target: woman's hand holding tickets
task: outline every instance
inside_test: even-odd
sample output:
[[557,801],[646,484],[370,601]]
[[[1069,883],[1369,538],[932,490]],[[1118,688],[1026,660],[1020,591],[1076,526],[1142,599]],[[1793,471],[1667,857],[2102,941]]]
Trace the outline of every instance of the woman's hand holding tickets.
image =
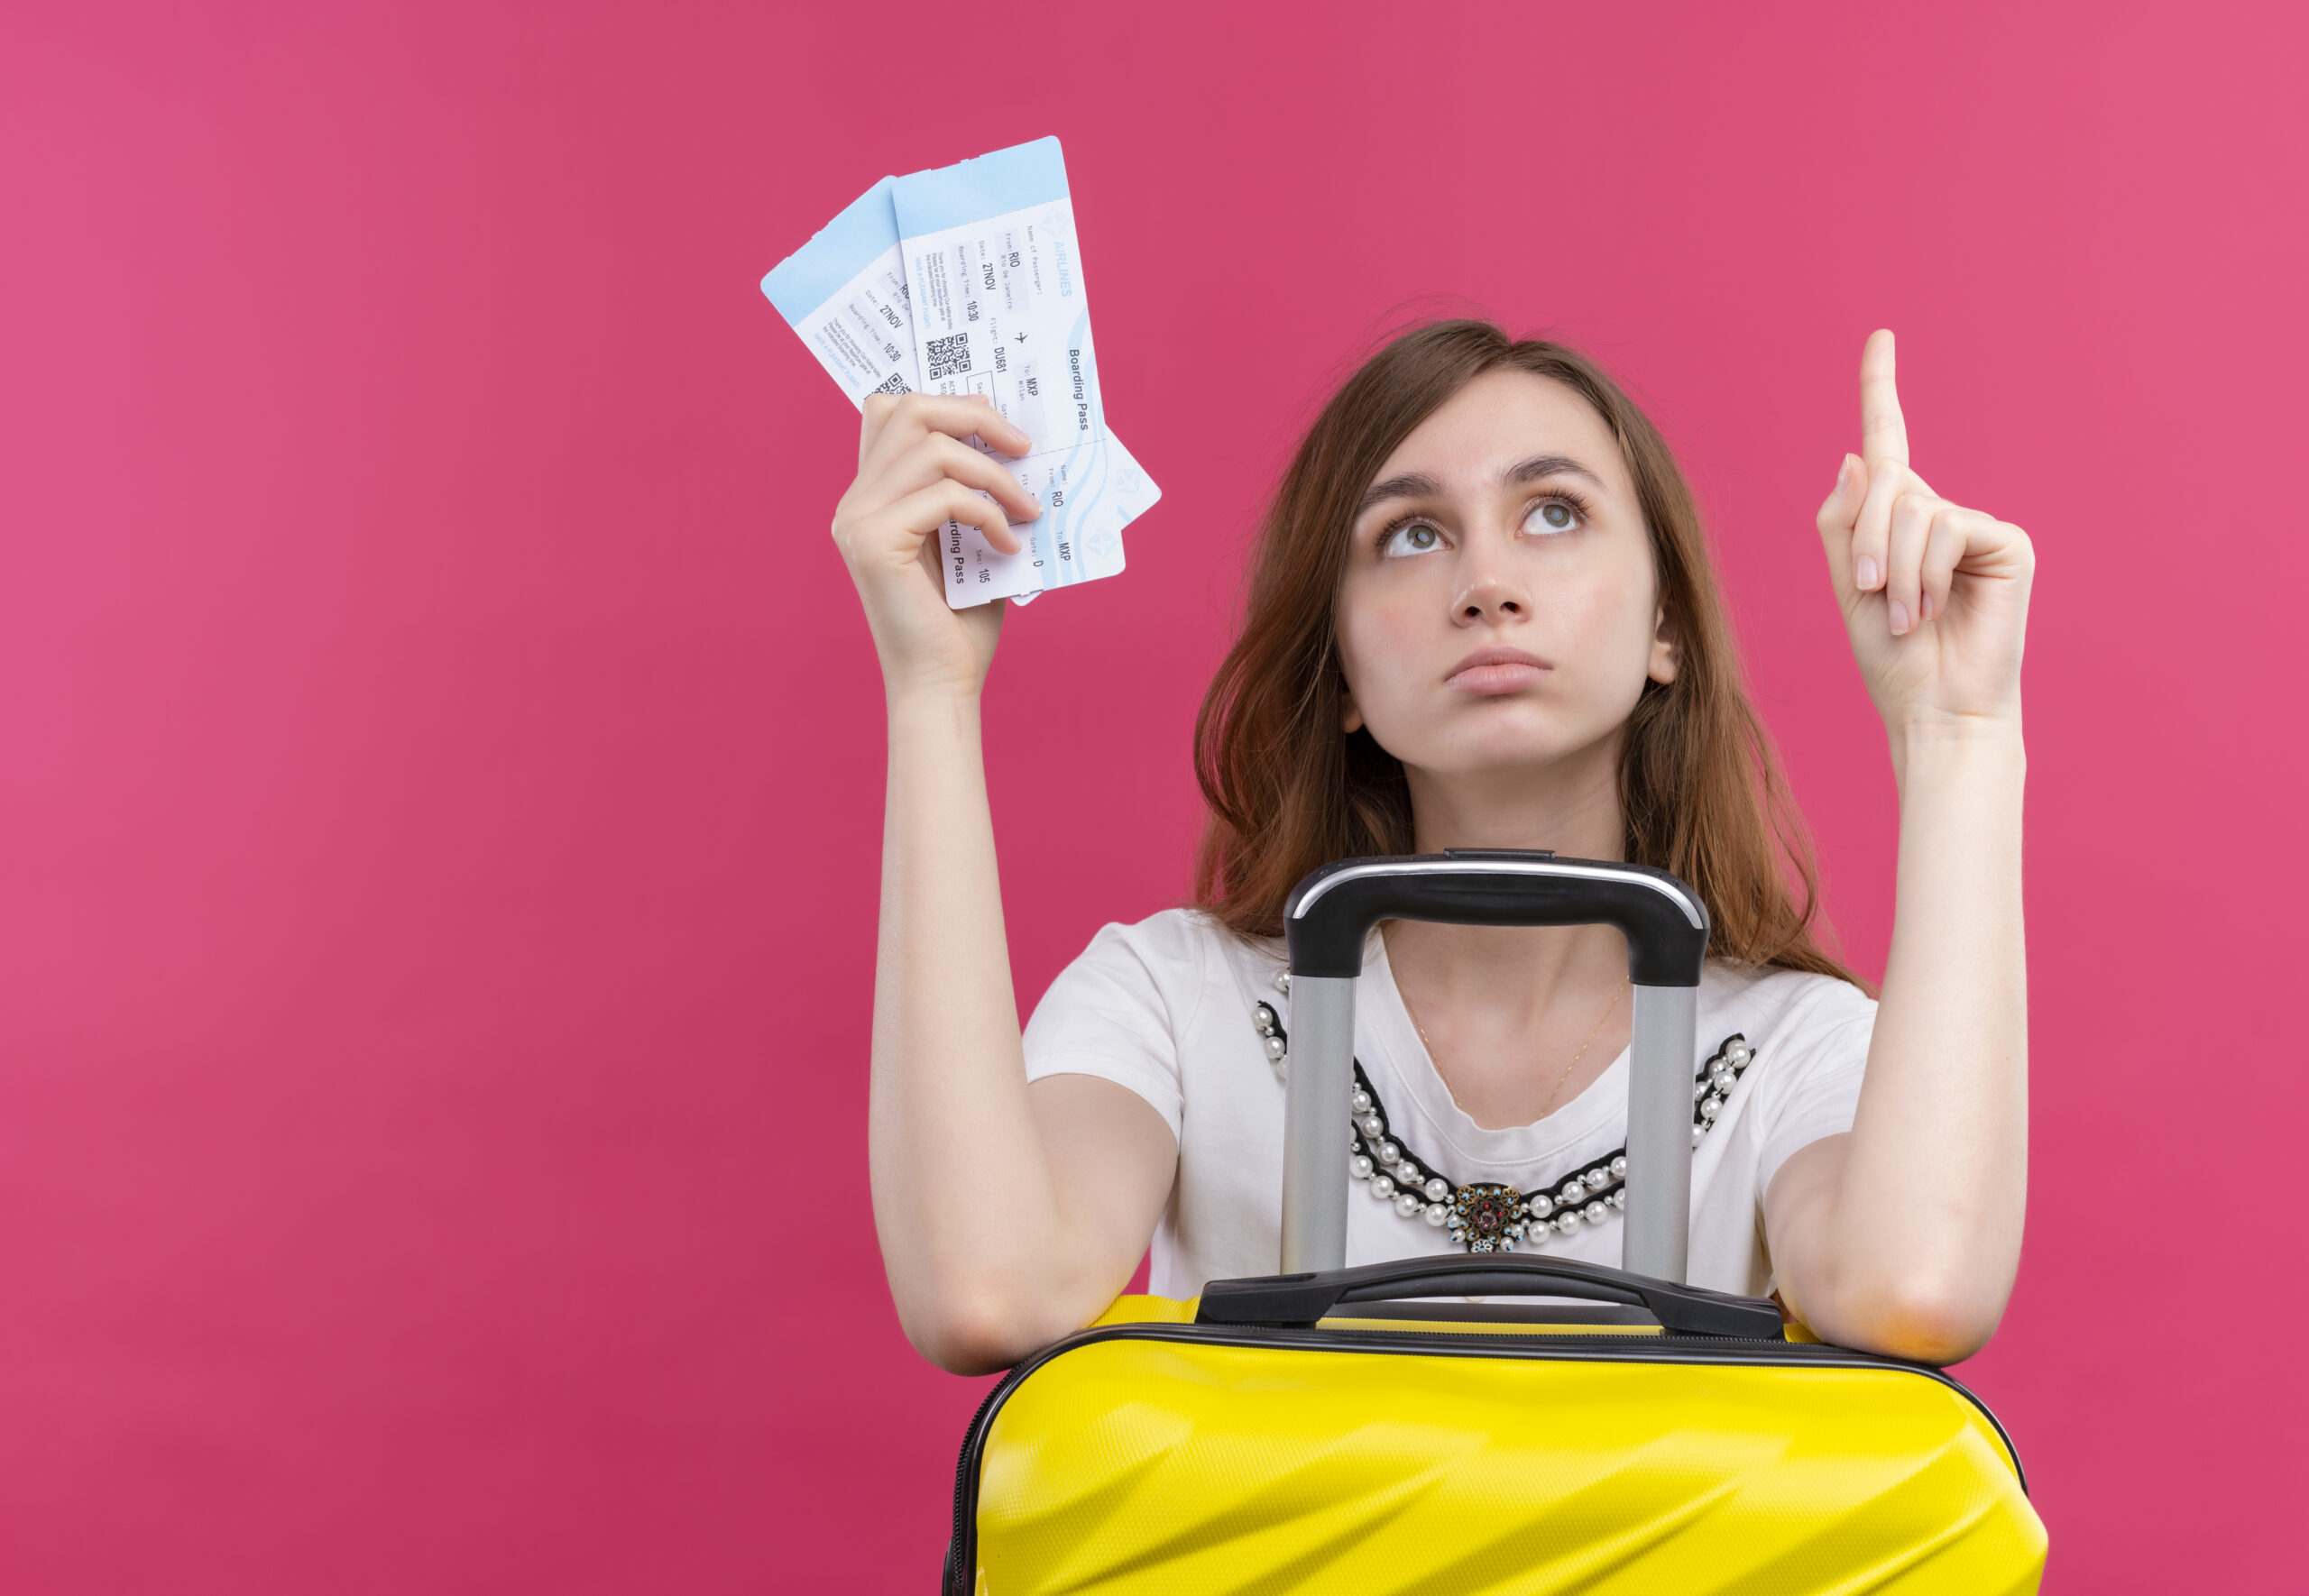
[[922,692],[975,694],[982,684],[999,635],[1005,605],[1001,601],[957,610],[949,608],[939,566],[938,532],[950,519],[978,528],[999,552],[1014,552],[1023,546],[1008,522],[1039,518],[1043,508],[1000,463],[962,441],[975,434],[991,447],[1014,455],[1027,452],[1029,438],[980,399],[872,395],[864,401],[858,474],[837,507],[831,530],[860,594],[891,697]]
[[1904,419],[1896,389],[1893,334],[1879,329],[1865,344],[1861,367],[1862,454],[1845,456],[1834,488],[1817,520],[1857,662],[1880,712],[1893,733],[1975,728],[1982,722],[2019,724],[2021,647],[2035,559],[2030,540],[2020,528],[1937,496],[1909,465]]

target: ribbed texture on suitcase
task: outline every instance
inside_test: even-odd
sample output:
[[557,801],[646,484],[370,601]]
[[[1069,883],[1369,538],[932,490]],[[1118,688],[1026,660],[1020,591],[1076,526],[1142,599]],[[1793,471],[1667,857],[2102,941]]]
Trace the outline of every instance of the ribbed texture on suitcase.
[[1321,1591],[1327,1596],[1615,1596],[1964,1592],[1967,1596],[2036,1591],[2046,1539],[1997,1430],[1964,1395],[1930,1376],[1895,1366],[1838,1368],[1466,1356],[1210,1344],[1123,1336],[1075,1345],[1031,1371],[999,1405],[980,1445],[972,1588],[982,1596]]

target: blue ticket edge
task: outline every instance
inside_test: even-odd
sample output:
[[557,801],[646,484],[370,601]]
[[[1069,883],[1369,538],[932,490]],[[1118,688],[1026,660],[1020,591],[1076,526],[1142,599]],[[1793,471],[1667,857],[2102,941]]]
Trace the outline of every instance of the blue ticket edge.
[[761,279],[761,291],[791,326],[805,318],[905,236],[917,236],[1070,197],[1060,141],[1053,135],[904,178],[884,177]]
[[1046,137],[967,160],[952,166],[918,172],[897,179],[893,198],[900,235],[915,238],[1071,197],[1059,139]]
[[789,326],[796,326],[899,242],[891,192],[897,180],[887,175],[833,218],[802,247],[761,278],[761,290]]

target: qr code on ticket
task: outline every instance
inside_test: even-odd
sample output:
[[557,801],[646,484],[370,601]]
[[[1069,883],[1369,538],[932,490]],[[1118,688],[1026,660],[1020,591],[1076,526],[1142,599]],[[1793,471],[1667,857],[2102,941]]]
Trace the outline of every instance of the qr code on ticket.
[[935,381],[968,372],[971,369],[967,334],[958,333],[948,336],[929,338],[926,344],[928,365],[926,380]]
[[902,394],[912,391],[910,386],[899,373],[892,372],[879,384],[873,391],[894,395]]

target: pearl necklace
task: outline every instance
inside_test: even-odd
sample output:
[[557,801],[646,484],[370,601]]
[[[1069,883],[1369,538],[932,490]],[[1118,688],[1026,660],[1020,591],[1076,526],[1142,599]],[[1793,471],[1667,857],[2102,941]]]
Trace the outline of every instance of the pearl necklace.
[[[1519,1241],[1536,1245],[1553,1234],[1569,1237],[1584,1224],[1598,1226],[1624,1208],[1627,1164],[1624,1147],[1528,1191],[1496,1183],[1454,1184],[1389,1136],[1389,1119],[1358,1059],[1350,1102],[1352,1128],[1350,1171],[1377,1199],[1391,1200],[1398,1215],[1449,1230],[1453,1240],[1472,1253],[1514,1251]],[[1695,1074],[1693,1144],[1696,1149],[1720,1116],[1733,1087],[1755,1056],[1743,1035],[1736,1032],[1725,1038]],[[1288,1036],[1274,1006],[1262,1000],[1255,1005],[1254,1022],[1279,1076],[1287,1075]],[[1277,987],[1288,993],[1288,975],[1277,976]]]

